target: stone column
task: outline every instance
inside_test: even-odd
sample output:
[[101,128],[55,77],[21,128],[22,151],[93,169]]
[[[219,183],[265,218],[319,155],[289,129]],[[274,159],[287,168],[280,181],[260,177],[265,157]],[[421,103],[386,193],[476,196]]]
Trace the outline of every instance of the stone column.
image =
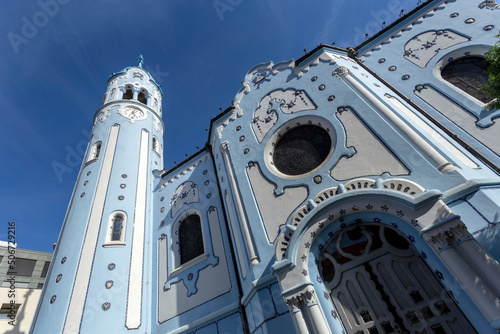
[[340,66],[332,73],[348,83],[380,112],[387,119],[411,140],[425,155],[436,168],[444,174],[445,174],[457,169],[452,163],[448,161],[433,147],[411,128],[373,94],[352,76],[347,68],[343,66]]
[[308,318],[310,322],[309,327],[311,333],[326,334],[330,334],[331,332],[317,299],[314,289],[308,289],[302,294],[305,302],[305,309],[308,315]]
[[229,180],[228,180],[232,190],[241,228],[249,258],[249,263],[251,267],[259,262],[259,260],[255,250],[254,245],[250,231],[248,227],[248,223],[242,201],[240,197],[239,191],[232,168],[231,159],[229,152],[229,146],[227,142],[223,142],[220,146],[220,151],[224,158],[226,162],[226,166]]
[[451,229],[457,241],[458,250],[468,258],[470,263],[472,261],[483,274],[483,276],[493,288],[496,295],[500,297],[500,265],[477,241],[468,231],[464,224],[456,226],[458,227]]
[[307,327],[301,307],[303,303],[302,296],[296,295],[286,299],[286,304],[288,305],[297,333],[298,334],[309,334]]
[[479,258],[474,254],[470,254],[480,270],[477,271],[472,268],[457,250],[459,240],[455,231],[459,231],[463,234],[466,229],[465,225],[458,218],[439,225],[424,232],[423,237],[431,246],[448,269],[481,311],[491,323],[497,323],[500,318],[500,301],[496,295],[485,282],[483,279],[485,276],[481,270],[483,266],[484,258]]

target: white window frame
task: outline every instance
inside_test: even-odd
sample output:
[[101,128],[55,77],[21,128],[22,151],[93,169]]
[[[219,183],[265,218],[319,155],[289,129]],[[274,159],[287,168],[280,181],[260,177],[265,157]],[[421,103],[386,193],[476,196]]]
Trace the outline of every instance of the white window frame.
[[[106,239],[102,247],[109,247],[124,246],[126,245],[125,240],[126,231],[127,215],[124,211],[115,211],[110,215],[106,232]],[[121,218],[122,222],[121,221],[120,240],[112,240],[115,220],[117,218]]]

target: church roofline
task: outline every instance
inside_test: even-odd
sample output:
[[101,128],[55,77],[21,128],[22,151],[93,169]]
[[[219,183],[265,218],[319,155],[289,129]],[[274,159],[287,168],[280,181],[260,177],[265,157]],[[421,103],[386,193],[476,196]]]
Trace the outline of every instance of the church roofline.
[[[408,18],[422,11],[430,10],[432,6],[439,2],[439,0],[427,0],[420,5],[414,8],[413,10],[402,16],[398,19],[368,38],[359,45],[353,48],[359,53],[370,50],[369,45],[372,45],[372,41],[375,45],[380,37],[384,37],[391,31],[396,30],[395,28],[402,23],[408,20]],[[425,8],[427,10],[422,10]]]

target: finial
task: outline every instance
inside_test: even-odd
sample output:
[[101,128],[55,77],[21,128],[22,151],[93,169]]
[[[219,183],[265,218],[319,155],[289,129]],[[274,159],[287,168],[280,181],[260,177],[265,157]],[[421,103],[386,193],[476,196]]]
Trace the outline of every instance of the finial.
[[141,69],[142,68],[144,61],[144,57],[141,55],[139,55],[138,61],[138,65]]

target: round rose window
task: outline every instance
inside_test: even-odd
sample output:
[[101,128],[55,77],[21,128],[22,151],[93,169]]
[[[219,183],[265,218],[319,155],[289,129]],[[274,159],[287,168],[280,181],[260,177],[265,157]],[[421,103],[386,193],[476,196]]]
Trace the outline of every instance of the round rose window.
[[313,170],[324,162],[330,151],[332,142],[329,133],[321,127],[313,125],[303,125],[292,129],[284,134],[280,140],[276,144],[273,155],[273,164],[281,173],[289,175],[299,175],[307,173]]

